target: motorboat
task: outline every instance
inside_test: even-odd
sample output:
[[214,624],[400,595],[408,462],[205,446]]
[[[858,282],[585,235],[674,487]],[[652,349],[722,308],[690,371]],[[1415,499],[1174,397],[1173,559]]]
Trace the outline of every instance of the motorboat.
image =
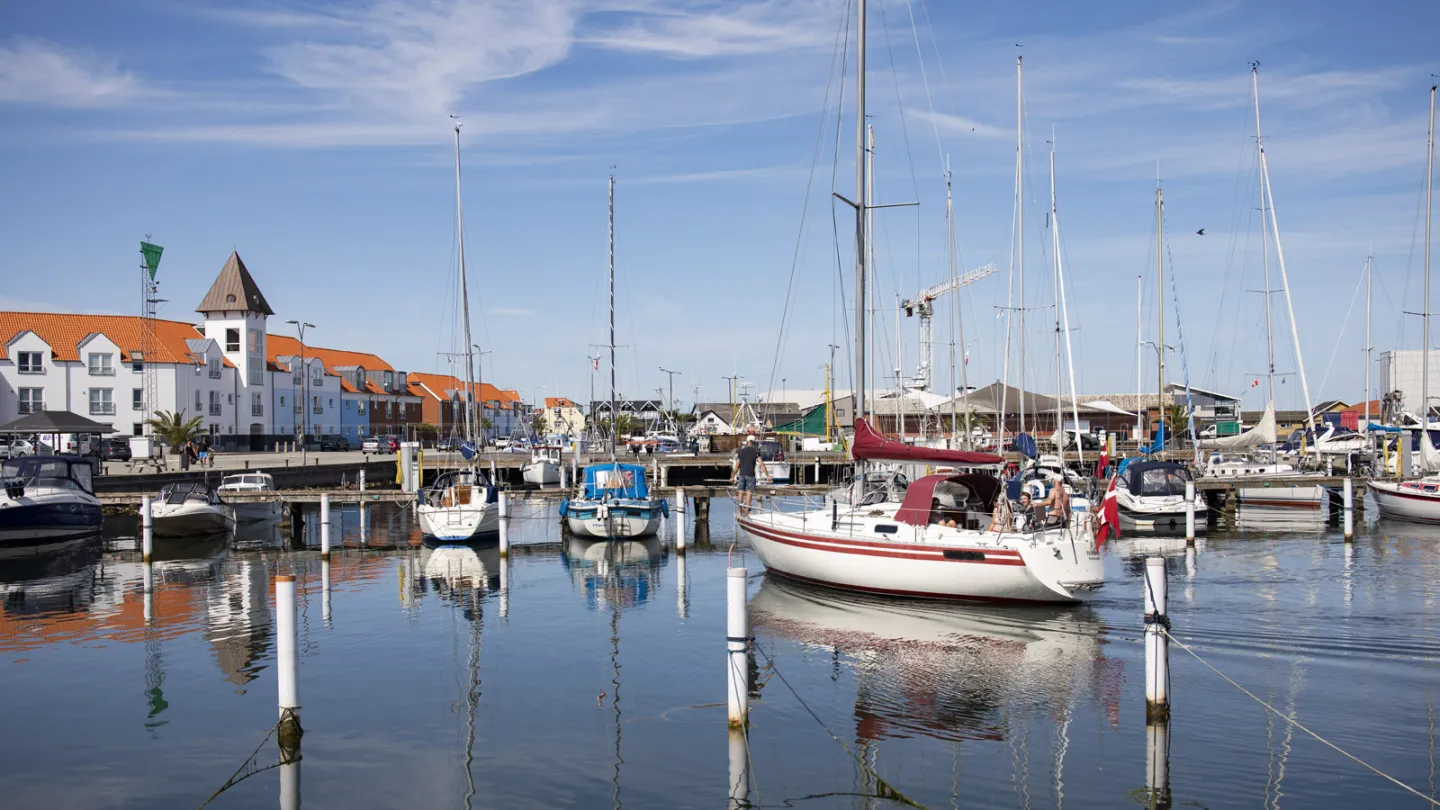
[[560,483],[561,477],[561,448],[557,446],[536,446],[533,451],[531,459],[522,465],[522,479],[527,484],[538,486],[556,485]]
[[423,495],[416,507],[416,514],[422,530],[425,535],[441,541],[464,541],[478,536],[493,534],[499,531],[498,489],[493,485],[485,471],[475,466],[442,473]]
[[769,571],[790,578],[847,590],[920,598],[1032,602],[1077,602],[1104,583],[1103,564],[1087,522],[1075,520],[1037,520],[1035,515],[1016,514],[996,531],[989,531],[993,510],[1006,509],[1002,482],[991,471],[927,475],[911,483],[902,471],[865,472],[865,461],[924,462],[967,468],[992,468],[1004,461],[1001,457],[983,453],[915,447],[881,437],[862,419],[856,421],[852,453],[862,473],[850,487],[830,493],[823,502],[754,511],[737,519]]
[[274,495],[272,500],[232,504],[237,522],[246,523],[275,521],[280,519],[283,513],[283,505],[280,501],[272,475],[262,472],[247,472],[225,476],[216,491],[223,497],[228,493],[268,493]]
[[1186,485],[1194,480],[1188,466],[1177,462],[1141,460],[1128,463],[1117,475],[1115,490],[1122,531],[1140,530],[1183,531],[1186,527],[1187,506],[1194,509],[1196,532],[1204,532],[1208,522],[1208,507],[1202,494],[1198,491],[1193,494],[1193,503],[1186,505]]
[[765,439],[757,443],[757,448],[759,452],[759,460],[764,466],[766,475],[772,483],[782,485],[791,483],[792,477],[792,465],[786,458],[784,450],[780,442],[773,439]]
[[0,467],[0,478],[5,489],[0,498],[0,543],[20,545],[61,540],[100,532],[103,520],[100,502],[93,492],[94,467],[90,459],[74,456],[28,456],[6,459]]
[[160,492],[158,500],[150,505],[153,531],[156,537],[186,537],[232,532],[237,522],[234,509],[222,501],[217,492],[206,484],[195,482],[180,482],[166,485]]
[[1202,470],[1202,477],[1243,483],[1246,479],[1256,479],[1253,486],[1240,486],[1236,487],[1238,503],[1244,505],[1270,507],[1319,509],[1328,502],[1328,492],[1319,484],[1306,481],[1314,476],[1278,458],[1267,461],[1246,455],[1226,455],[1212,454]]
[[668,504],[662,499],[651,497],[646,480],[646,470],[643,465],[609,462],[585,466],[582,482],[575,498],[561,501],[560,513],[572,534],[582,537],[613,539],[627,539],[655,535],[662,514],[668,516]]

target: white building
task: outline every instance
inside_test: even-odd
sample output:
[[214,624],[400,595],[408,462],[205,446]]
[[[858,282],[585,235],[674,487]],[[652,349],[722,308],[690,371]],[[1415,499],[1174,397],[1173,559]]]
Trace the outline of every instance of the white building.
[[[1394,350],[1381,353],[1379,359],[1379,392],[1383,395],[1399,391],[1401,403],[1400,408],[1403,412],[1417,415],[1421,413],[1422,381],[1422,349]],[[1430,403],[1433,411],[1440,396],[1440,351],[1431,350],[1429,360]]]

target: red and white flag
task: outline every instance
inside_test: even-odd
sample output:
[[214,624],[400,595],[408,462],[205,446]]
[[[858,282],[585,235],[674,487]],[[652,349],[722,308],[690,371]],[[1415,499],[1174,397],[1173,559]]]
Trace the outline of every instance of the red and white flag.
[[1258,386],[1260,381],[1258,377],[1253,380],[1251,386],[1249,387],[1253,388]]
[[1096,465],[1095,477],[1104,477],[1109,463],[1108,450],[1108,446],[1104,449],[1102,449]]
[[1096,542],[1097,548],[1104,544],[1112,532],[1117,539],[1120,537],[1120,527],[1117,496],[1115,491],[1116,483],[1118,476],[1112,478],[1099,510]]

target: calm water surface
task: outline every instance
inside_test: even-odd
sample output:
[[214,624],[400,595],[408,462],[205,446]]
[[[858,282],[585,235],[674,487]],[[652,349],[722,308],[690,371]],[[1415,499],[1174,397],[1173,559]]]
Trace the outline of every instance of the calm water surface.
[[[687,529],[691,551],[677,557],[669,540],[608,546],[562,539],[553,504],[536,501],[518,508],[508,568],[494,548],[426,550],[406,512],[386,506],[336,508],[346,543],[324,574],[312,525],[293,540],[287,526],[220,541],[158,542],[151,619],[147,623],[133,521],[108,527],[106,539],[0,561],[0,806],[195,808],[220,787],[264,739],[276,719],[272,576],[298,575],[303,743],[298,800],[304,807],[713,808],[730,806],[730,773],[744,764],[745,746],[730,746],[725,724],[724,585],[734,509],[716,501],[709,538]],[[1183,541],[1124,539],[1107,549],[1108,584],[1093,603],[1079,608],[1000,609],[908,604],[840,596],[769,579],[742,541],[732,559],[751,568],[750,608],[756,636],[748,804],[759,807],[893,807],[886,784],[924,807],[1293,807],[1428,807],[1279,720],[1182,651],[1173,649],[1168,798],[1148,794],[1139,572],[1147,552],[1167,556],[1175,634],[1256,695],[1429,796],[1436,796],[1435,724],[1440,652],[1435,609],[1440,593],[1440,531],[1403,524],[1372,524],[1348,548],[1331,529],[1261,520],[1241,534],[1215,534],[1187,557]],[[211,808],[287,807],[274,739],[262,744],[247,777],[215,799]]]

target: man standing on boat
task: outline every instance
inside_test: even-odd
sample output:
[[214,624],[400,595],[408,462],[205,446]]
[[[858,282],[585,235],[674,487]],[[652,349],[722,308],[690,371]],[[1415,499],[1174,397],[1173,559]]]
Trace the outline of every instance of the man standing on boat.
[[759,451],[756,445],[756,437],[752,434],[747,437],[746,442],[737,453],[732,470],[731,481],[736,484],[738,492],[737,499],[743,516],[749,514],[756,481],[757,465],[760,471],[765,472],[764,465],[758,465]]

